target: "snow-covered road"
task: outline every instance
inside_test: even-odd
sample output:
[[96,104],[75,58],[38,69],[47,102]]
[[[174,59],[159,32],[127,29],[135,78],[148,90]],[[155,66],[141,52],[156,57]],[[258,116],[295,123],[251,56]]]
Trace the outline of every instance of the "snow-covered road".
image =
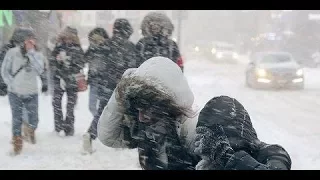
[[[218,65],[202,60],[196,60],[186,63],[185,73],[196,96],[196,102],[201,108],[212,96],[227,95],[237,98],[248,110],[258,134],[260,138],[268,143],[278,143],[284,146],[291,155],[293,163],[293,169],[320,169],[320,153],[318,150],[320,147],[320,122],[318,122],[320,114],[318,110],[320,107],[320,77],[320,70],[306,70],[306,89],[302,91],[290,91],[286,90],[276,91],[252,90],[244,86],[244,72],[245,66],[241,64],[233,65]],[[38,143],[35,145],[30,145],[26,143],[22,155],[15,157],[8,156],[8,152],[12,146],[9,143],[11,139],[11,113],[7,98],[0,97],[0,141],[1,145],[0,152],[0,169],[139,169],[137,154],[137,150],[117,150],[108,148],[104,146],[98,141],[94,142],[94,146],[98,151],[91,156],[84,156],[80,154],[81,142],[81,135],[88,127],[92,118],[88,108],[88,94],[86,92],[80,94],[79,100],[76,111],[76,132],[74,137],[58,137],[52,133],[53,129],[53,115],[50,96],[40,96],[40,123],[37,133]]]
[[187,65],[193,69],[187,69],[186,73],[192,88],[197,98],[197,104],[204,105],[212,96],[227,95],[237,98],[242,103],[248,111],[256,128],[259,138],[268,143],[278,143],[284,146],[291,155],[293,164],[293,169],[320,169],[320,124],[319,120],[320,112],[320,69],[306,69],[306,89],[301,91],[283,90],[276,91],[264,90],[256,90],[250,89],[245,86],[245,65],[241,64],[218,65],[205,61],[192,61]]

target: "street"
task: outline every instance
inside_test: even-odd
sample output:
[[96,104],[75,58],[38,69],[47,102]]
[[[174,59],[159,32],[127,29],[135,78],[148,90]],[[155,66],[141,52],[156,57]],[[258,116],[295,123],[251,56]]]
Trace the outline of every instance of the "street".
[[[250,89],[245,86],[244,78],[245,64],[240,63],[236,64],[215,64],[207,60],[202,60],[194,59],[187,62],[185,66],[185,73],[196,98],[195,103],[199,110],[211,97],[222,95],[234,97],[240,101],[248,111],[250,115],[259,137],[261,140],[271,144],[277,143],[283,146],[289,153],[292,159],[292,169],[320,169],[320,155],[319,151],[320,145],[320,123],[318,122],[320,113],[318,110],[320,106],[320,69],[306,69],[306,87],[303,91],[281,90],[277,91],[267,90],[256,90]],[[11,147],[11,112],[7,97],[0,97],[0,112],[2,117],[0,121],[0,141],[1,145],[0,154],[0,169],[139,169],[138,157],[138,153],[136,149],[132,150],[111,149],[102,145],[97,139],[93,145],[97,152],[91,155],[85,156],[81,155],[81,141],[82,135],[88,128],[92,117],[88,108],[88,92],[84,92],[79,94],[79,100],[76,109],[76,131],[74,137],[57,137],[53,132],[53,111],[51,103],[51,96],[40,95],[40,121],[37,133],[38,142],[35,146],[25,143],[25,147],[22,154],[16,157],[10,157],[8,153]]]

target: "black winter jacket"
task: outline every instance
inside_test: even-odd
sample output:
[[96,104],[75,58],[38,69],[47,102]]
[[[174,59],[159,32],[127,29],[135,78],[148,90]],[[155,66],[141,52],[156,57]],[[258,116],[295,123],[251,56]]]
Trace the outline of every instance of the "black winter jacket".
[[241,103],[235,99],[227,96],[219,96],[221,97],[216,97],[210,100],[201,111],[198,120],[197,127],[202,126],[210,127],[214,124],[219,124],[223,127],[232,148],[236,153],[230,158],[225,167],[213,166],[215,169],[238,170],[291,170],[291,158],[284,148],[279,145],[272,145],[261,142],[258,138],[255,130],[252,125],[250,117],[248,113]]
[[[56,78],[61,78],[65,81],[67,86],[66,88],[76,88],[77,86],[76,82],[75,75],[81,72],[81,71],[84,67],[84,53],[80,45],[76,44],[72,44],[68,45],[64,43],[58,43],[52,53],[51,59],[53,67],[52,67],[55,79]],[[66,51],[66,55],[70,57],[66,62],[59,61],[56,59],[57,55],[62,51]]]
[[179,61],[181,60],[181,55],[178,47],[176,43],[172,40],[166,37],[160,36],[148,36],[143,38],[137,43],[136,47],[138,55],[138,65],[140,65],[145,61],[153,57],[160,56],[166,57],[170,59],[174,62],[178,64],[181,68],[183,68],[181,65]]

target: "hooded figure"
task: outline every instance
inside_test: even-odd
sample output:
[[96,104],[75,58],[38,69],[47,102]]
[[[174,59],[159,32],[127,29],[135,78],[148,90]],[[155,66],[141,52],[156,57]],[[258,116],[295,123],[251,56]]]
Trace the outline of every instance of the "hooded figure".
[[127,19],[116,19],[113,26],[113,35],[111,39],[107,40],[104,46],[101,55],[105,57],[104,63],[100,64],[101,68],[101,78],[99,81],[99,86],[98,91],[99,107],[95,115],[88,132],[84,135],[83,140],[83,148],[85,152],[92,152],[92,148],[91,141],[96,139],[97,133],[97,124],[100,116],[104,108],[107,104],[111,96],[113,91],[116,87],[121,78],[123,73],[128,69],[137,67],[136,62],[136,53],[134,45],[129,39],[133,32],[133,28],[132,27]]
[[[0,51],[0,69],[2,64],[2,63],[6,54],[8,50],[17,46],[19,46],[24,43],[25,37],[35,37],[35,35],[32,30],[28,28],[24,28],[18,27],[19,28],[15,28],[11,38],[8,43],[3,46]],[[2,78],[0,75],[0,96],[5,96],[7,93],[7,87],[5,83],[4,83]],[[48,86],[47,81],[46,73],[44,72],[40,77],[42,81],[42,92],[46,92]],[[45,69],[47,66],[47,59],[45,59]]]
[[95,115],[97,111],[98,91],[100,82],[103,80],[102,75],[102,74],[104,70],[104,65],[106,62],[105,46],[106,42],[109,38],[109,37],[106,31],[102,28],[95,28],[89,33],[88,37],[90,44],[90,45],[84,56],[84,58],[86,62],[89,66],[88,79],[88,84],[90,85],[89,100],[89,109],[93,116]]
[[136,46],[139,56],[138,61],[139,65],[148,59],[153,57],[160,56],[166,57],[170,59],[174,62],[178,64],[178,65],[183,71],[183,63],[181,55],[178,47],[176,43],[172,40],[170,38],[174,29],[174,27],[171,21],[165,14],[157,12],[151,12],[146,15],[142,22],[141,27],[143,38],[139,40]]
[[197,154],[201,156],[204,160],[198,164],[198,169],[235,170],[265,170],[269,169],[276,170],[290,170],[291,166],[291,160],[289,155],[284,148],[278,145],[270,145],[260,141],[255,130],[252,125],[250,117],[248,113],[242,105],[242,104],[235,99],[225,96],[220,96],[210,100],[201,111],[199,116],[196,130],[198,134],[197,137],[196,148]]
[[38,125],[38,89],[37,76],[40,76],[45,71],[45,56],[38,50],[35,35],[31,29],[18,29],[14,34],[12,41],[15,46],[8,50],[5,54],[1,69],[1,75],[8,88],[8,93],[12,114],[12,132],[13,136],[12,143],[14,147],[13,150],[13,154],[16,155],[22,151],[22,131],[23,109],[27,112],[28,123],[27,132],[32,144],[35,144],[35,131]]
[[194,101],[194,97],[185,77],[178,66],[169,59],[164,57],[155,57],[146,61],[138,69],[130,69],[125,72],[117,87],[114,91],[109,101],[100,118],[98,126],[98,136],[101,142],[108,147],[117,148],[138,148],[140,164],[143,169],[193,169],[196,162],[185,147],[185,142],[186,132],[182,124],[190,117],[192,113],[191,108]]

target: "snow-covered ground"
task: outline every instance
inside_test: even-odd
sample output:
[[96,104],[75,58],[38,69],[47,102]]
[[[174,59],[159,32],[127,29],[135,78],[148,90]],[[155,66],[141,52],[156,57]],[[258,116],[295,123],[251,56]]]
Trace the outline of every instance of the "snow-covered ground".
[[[185,73],[196,96],[196,102],[200,108],[213,96],[224,95],[228,95],[236,98],[245,105],[252,119],[255,127],[260,138],[268,143],[278,143],[284,146],[291,155],[293,164],[293,169],[320,169],[320,153],[318,150],[320,147],[320,122],[318,122],[320,114],[317,110],[320,106],[320,69],[306,69],[306,89],[302,91],[290,91],[286,90],[276,91],[252,90],[244,86],[244,72],[245,66],[242,64],[232,65],[214,64],[204,60],[189,60],[185,66]],[[37,135],[38,141],[36,145],[24,144],[23,153],[19,156],[11,157],[7,154],[11,148],[11,113],[7,98],[0,97],[0,113],[2,117],[0,120],[0,141],[1,145],[0,152],[0,169],[139,169],[138,156],[137,150],[119,150],[111,149],[102,145],[99,141],[93,142],[97,152],[90,156],[84,156],[80,154],[81,144],[81,137],[89,125],[92,117],[88,109],[88,92],[80,93],[79,101],[76,110],[76,132],[74,137],[57,137],[53,132],[53,112],[51,102],[51,97],[42,95],[40,98],[40,121]]]

